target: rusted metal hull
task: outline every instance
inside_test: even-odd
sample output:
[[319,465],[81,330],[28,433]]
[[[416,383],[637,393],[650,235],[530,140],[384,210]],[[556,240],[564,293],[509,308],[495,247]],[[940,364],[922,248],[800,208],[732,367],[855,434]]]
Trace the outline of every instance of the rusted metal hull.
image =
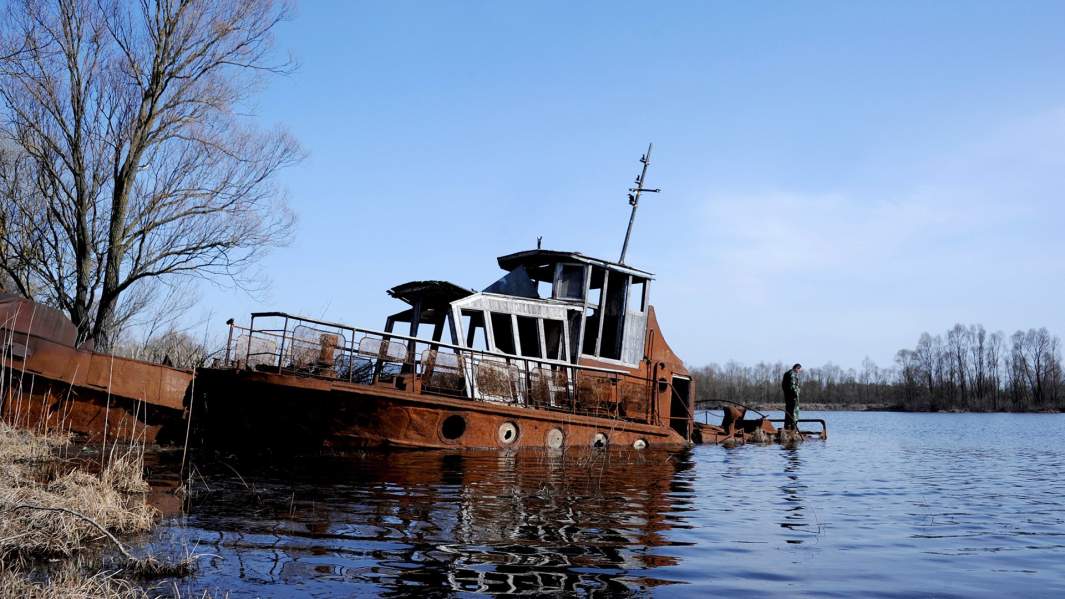
[[48,309],[24,300],[5,304],[6,312],[0,315],[0,335],[3,339],[4,350],[0,356],[3,383],[0,387],[0,415],[11,424],[33,430],[71,432],[82,435],[91,441],[103,438],[128,440],[133,439],[150,443],[175,441],[184,431],[184,402],[193,377],[192,372],[141,361],[97,353],[72,347],[70,340],[37,326]]
[[255,313],[250,328],[232,326],[225,359],[219,367],[198,369],[196,393],[191,409],[191,425],[204,446],[250,450],[280,450],[341,452],[366,448],[491,449],[602,447],[681,448],[691,444],[692,400],[690,376],[662,338],[651,306],[647,310],[648,340],[644,359],[633,365],[581,358],[577,363],[509,354],[491,354],[454,344],[316,320],[283,313]]
[[[418,394],[381,384],[371,386],[285,374],[229,369],[200,369],[197,396],[193,409],[193,426],[208,445],[218,447],[308,451],[341,452],[366,448],[511,449],[534,447],[593,447],[598,442],[609,446],[681,448],[689,444],[684,438],[668,427],[524,407]],[[461,418],[461,432],[448,428],[448,422],[457,423]]]
[[75,387],[35,375],[28,375],[24,381],[25,392],[20,394],[17,389],[5,397],[2,412],[3,419],[11,425],[41,432],[72,432],[90,442],[99,441],[105,436],[112,440],[134,440],[151,444],[166,444],[178,442],[183,431],[183,410],[157,406],[138,400],[113,395],[108,399],[106,392],[84,387]]

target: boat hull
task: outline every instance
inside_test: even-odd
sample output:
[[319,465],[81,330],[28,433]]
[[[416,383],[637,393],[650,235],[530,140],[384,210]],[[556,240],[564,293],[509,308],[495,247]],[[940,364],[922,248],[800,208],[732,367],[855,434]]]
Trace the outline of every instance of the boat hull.
[[192,413],[192,423],[204,443],[217,448],[341,452],[370,448],[485,449],[556,448],[610,446],[681,448],[689,443],[669,427],[507,404],[415,393],[387,384],[366,385],[288,374],[232,369],[199,369],[197,377],[198,392]]

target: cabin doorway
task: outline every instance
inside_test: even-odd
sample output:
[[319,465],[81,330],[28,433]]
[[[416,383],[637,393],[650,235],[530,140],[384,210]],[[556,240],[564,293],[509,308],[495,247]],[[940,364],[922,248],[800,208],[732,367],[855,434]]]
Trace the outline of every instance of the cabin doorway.
[[690,400],[691,378],[675,376],[672,378],[669,426],[685,439],[690,439],[690,431],[692,415],[690,408]]

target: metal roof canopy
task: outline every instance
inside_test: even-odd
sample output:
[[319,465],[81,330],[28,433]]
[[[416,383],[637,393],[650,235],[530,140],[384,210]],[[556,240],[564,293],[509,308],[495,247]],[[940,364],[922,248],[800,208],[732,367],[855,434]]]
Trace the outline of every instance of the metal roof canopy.
[[520,266],[524,266],[531,276],[540,280],[552,280],[554,273],[554,266],[558,263],[574,262],[593,265],[647,279],[654,279],[653,273],[641,270],[619,263],[586,256],[578,252],[537,249],[519,252],[503,256],[497,258],[499,266],[506,271],[511,271]]
[[428,281],[414,281],[398,285],[386,291],[391,296],[412,305],[420,301],[425,306],[446,306],[453,302],[476,292],[447,281],[440,281],[430,280]]

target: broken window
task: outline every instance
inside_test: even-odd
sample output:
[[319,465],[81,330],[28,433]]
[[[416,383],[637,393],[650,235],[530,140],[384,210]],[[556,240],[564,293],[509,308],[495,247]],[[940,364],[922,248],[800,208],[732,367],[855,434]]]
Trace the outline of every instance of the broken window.
[[608,276],[602,322],[602,334],[599,347],[599,356],[604,358],[617,360],[621,358],[626,294],[629,283],[629,275],[611,270]]
[[487,336],[483,311],[477,310],[462,310],[462,329],[466,336],[466,347],[480,351],[488,351]]
[[588,292],[586,298],[586,304],[593,306],[599,306],[601,302],[601,296],[603,287],[606,281],[606,270],[600,267],[593,267],[589,283]]
[[596,355],[596,346],[598,338],[599,328],[599,309],[588,306],[585,310],[585,317],[583,342],[581,352],[586,355]]
[[562,264],[560,266],[555,288],[554,298],[559,299],[581,300],[584,296],[585,270],[585,265],[575,264]]
[[500,313],[491,312],[491,320],[495,349],[500,352],[515,355],[516,353],[512,315]]
[[548,280],[548,281],[541,280],[536,282],[537,290],[537,294],[539,299],[547,299],[551,297],[552,286],[552,282]]
[[567,322],[569,333],[569,362],[576,363],[579,358],[578,352],[580,348],[581,334],[581,330],[583,315],[580,310],[572,309],[567,311]]
[[641,313],[645,311],[646,307],[645,300],[646,287],[647,281],[643,279],[632,277],[629,292],[628,311]]
[[598,346],[600,329],[602,323],[601,304],[603,287],[608,282],[605,269],[601,267],[592,267],[586,301],[584,332],[581,354],[597,356],[599,350]]
[[517,328],[521,355],[527,357],[538,358],[542,357],[541,352],[539,326],[538,318],[526,316],[517,316]]
[[559,320],[545,319],[543,322],[545,343],[547,352],[545,357],[549,359],[562,361],[566,360],[564,341],[563,322]]

